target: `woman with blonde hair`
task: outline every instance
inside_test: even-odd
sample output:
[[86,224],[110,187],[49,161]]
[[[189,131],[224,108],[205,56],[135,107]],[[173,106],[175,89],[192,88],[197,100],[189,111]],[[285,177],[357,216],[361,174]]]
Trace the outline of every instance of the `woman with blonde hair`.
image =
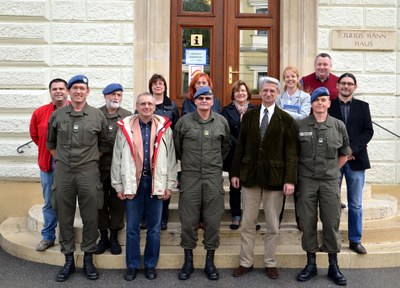
[[[298,121],[305,118],[310,115],[311,107],[310,94],[307,93],[301,90],[302,87],[299,81],[299,73],[296,67],[288,66],[283,70],[284,92],[280,95],[278,97],[276,101],[276,105],[292,116],[295,121]],[[302,232],[302,228],[300,224],[299,219],[296,211],[296,218],[297,228]],[[282,220],[284,211],[285,203],[285,199],[280,217],[280,220]],[[294,201],[296,205],[297,200],[296,193],[294,195]]]
[[299,82],[299,74],[298,69],[292,66],[288,66],[283,70],[284,92],[280,95],[278,97],[276,101],[276,105],[292,116],[295,121],[300,120],[310,115],[311,105],[310,99],[310,95],[302,90],[301,84]]

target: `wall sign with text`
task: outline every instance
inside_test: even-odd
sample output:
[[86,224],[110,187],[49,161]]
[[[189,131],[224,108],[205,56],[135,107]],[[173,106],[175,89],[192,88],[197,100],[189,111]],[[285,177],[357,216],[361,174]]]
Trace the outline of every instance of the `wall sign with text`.
[[396,50],[396,32],[391,30],[360,30],[332,30],[332,49],[345,50]]

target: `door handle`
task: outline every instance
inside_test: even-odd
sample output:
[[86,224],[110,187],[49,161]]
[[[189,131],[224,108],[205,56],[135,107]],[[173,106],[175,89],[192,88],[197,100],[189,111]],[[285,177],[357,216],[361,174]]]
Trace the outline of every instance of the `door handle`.
[[239,74],[239,71],[233,71],[232,66],[229,66],[229,70],[228,81],[229,84],[232,84],[233,79],[232,75],[235,74]]

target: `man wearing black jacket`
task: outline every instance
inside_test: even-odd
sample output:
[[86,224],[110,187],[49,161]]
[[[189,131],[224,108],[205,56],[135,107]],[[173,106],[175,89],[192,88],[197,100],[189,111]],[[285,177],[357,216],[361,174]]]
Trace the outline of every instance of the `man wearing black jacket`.
[[362,231],[362,195],[365,179],[365,170],[370,168],[370,164],[367,151],[367,145],[371,139],[374,133],[372,125],[371,116],[368,103],[354,98],[353,94],[357,87],[356,77],[350,73],[345,73],[339,77],[337,87],[338,85],[339,97],[333,101],[328,113],[332,116],[344,122],[349,136],[351,152],[347,159],[347,163],[340,169],[341,173],[341,180],[345,175],[347,187],[348,211],[348,226],[349,248],[359,254],[366,254],[367,252],[361,243]]

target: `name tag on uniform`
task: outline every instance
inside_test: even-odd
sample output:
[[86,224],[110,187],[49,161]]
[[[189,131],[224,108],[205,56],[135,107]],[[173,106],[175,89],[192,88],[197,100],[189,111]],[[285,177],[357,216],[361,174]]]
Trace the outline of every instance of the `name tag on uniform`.
[[204,130],[204,136],[209,136],[209,130]]
[[78,132],[79,125],[78,124],[74,124],[73,127],[73,132],[76,132],[74,133]]
[[299,132],[299,136],[312,136],[313,134],[313,132]]

